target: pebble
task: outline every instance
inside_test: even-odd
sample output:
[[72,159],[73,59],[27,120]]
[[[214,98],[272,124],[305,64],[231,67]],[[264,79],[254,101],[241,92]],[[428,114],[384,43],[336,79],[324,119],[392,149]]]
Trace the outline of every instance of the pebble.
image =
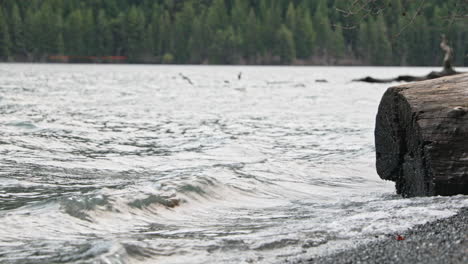
[[419,225],[401,234],[404,240],[398,240],[393,237],[386,238],[377,242],[345,250],[331,255],[318,257],[313,259],[303,260],[295,263],[308,264],[318,263],[323,264],[346,264],[369,263],[379,263],[383,264],[387,263],[410,264],[420,263],[427,264],[468,264],[468,208],[463,208],[457,215],[422,225]]

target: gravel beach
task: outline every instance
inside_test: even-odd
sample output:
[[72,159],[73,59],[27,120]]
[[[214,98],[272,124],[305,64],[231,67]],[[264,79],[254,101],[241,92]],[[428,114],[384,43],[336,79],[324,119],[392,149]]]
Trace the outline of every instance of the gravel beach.
[[390,236],[386,239],[372,244],[364,245],[330,255],[302,261],[297,263],[345,264],[366,263],[396,263],[401,264],[405,263],[444,264],[464,264],[468,263],[468,208],[463,208],[457,215],[425,224],[417,226],[403,233],[398,238],[398,235]]

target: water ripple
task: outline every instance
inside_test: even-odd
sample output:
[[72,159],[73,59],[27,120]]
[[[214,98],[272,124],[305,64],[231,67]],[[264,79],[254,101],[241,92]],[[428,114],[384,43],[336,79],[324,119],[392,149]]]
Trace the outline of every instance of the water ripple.
[[[397,76],[401,70],[428,72],[424,69],[381,68],[377,69],[300,67],[239,67],[56,65],[2,64],[0,68],[0,192],[0,262],[10,264],[41,263],[273,263],[296,257],[307,257],[358,240],[362,241],[403,229],[422,222],[450,215],[468,202],[465,196],[404,199],[394,195],[394,185],[379,180],[374,170],[373,121],[379,100],[386,86],[350,83],[350,79],[362,76],[362,70]],[[315,83],[316,78],[334,80],[329,83]],[[190,76],[192,85],[180,77]],[[239,72],[243,73],[242,81],[236,78]]]

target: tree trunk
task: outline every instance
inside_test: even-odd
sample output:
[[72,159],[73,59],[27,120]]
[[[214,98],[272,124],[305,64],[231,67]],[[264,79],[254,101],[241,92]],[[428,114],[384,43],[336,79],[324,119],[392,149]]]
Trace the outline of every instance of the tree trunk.
[[442,40],[440,46],[445,53],[443,64],[443,70],[438,72],[433,71],[428,74],[424,76],[401,75],[394,78],[382,79],[370,77],[369,76],[364,78],[352,80],[355,81],[373,83],[381,83],[400,82],[405,81],[403,82],[408,82],[428,80],[448,76],[459,74],[462,73],[455,71],[452,67],[453,53],[453,49],[449,46],[445,35],[442,35]]
[[455,76],[447,77],[389,88],[382,98],[376,120],[375,136],[377,172],[382,179],[395,181],[397,192],[407,197],[418,196],[468,194],[468,73]]

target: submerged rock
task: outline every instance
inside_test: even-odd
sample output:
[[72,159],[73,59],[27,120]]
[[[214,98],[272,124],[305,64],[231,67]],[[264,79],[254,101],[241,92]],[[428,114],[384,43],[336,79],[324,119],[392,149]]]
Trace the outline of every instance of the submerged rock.
[[375,139],[377,160],[376,161],[377,171],[382,179],[395,181],[397,193],[407,196],[422,196],[468,194],[468,113],[468,73],[454,76],[389,88],[382,98],[376,120]]
[[329,82],[325,79],[316,79],[315,82],[320,83],[327,83]]

